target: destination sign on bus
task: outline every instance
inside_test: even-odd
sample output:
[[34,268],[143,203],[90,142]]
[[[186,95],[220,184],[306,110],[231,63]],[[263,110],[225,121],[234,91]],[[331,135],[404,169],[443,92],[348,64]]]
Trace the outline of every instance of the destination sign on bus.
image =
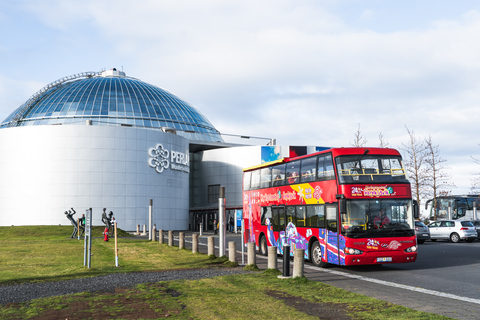
[[402,186],[370,186],[350,186],[350,192],[352,197],[385,197],[398,196],[402,196],[406,195],[406,188]]

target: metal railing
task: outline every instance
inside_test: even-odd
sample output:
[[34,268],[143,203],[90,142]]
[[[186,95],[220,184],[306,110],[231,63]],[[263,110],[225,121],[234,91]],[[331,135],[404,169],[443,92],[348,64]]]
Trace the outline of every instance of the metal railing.
[[250,136],[242,135],[228,134],[220,133],[221,136],[225,143],[239,144],[250,145],[269,145],[273,146],[276,145],[276,139],[261,137]]
[[[189,139],[193,136],[198,135],[212,138],[204,141],[213,141],[222,142],[228,144],[233,144],[251,146],[276,146],[276,139],[263,137],[240,135],[220,133],[221,132],[200,132],[173,128],[153,127],[148,127],[140,126],[143,128],[153,130],[160,130],[166,132],[170,132]],[[65,116],[61,118],[74,118],[74,120],[66,123],[58,123],[46,124],[49,125],[90,125],[113,126],[118,127],[122,126],[127,127],[138,127],[134,124],[129,124],[111,121],[109,121],[108,117],[102,118],[77,117]],[[12,124],[13,118],[9,123],[2,125],[1,128],[5,128],[17,126],[17,123]],[[41,120],[44,118],[32,118],[27,121],[36,121]],[[224,141],[218,141],[219,136]],[[50,117],[45,117],[45,119],[53,119]]]
[[7,127],[15,127],[18,123],[34,104],[48,92],[50,91],[50,93],[57,90],[62,87],[65,83],[73,81],[82,78],[90,78],[100,73],[94,72],[84,72],[64,77],[48,84],[42,88],[33,95],[24,103],[22,107],[6,126]]

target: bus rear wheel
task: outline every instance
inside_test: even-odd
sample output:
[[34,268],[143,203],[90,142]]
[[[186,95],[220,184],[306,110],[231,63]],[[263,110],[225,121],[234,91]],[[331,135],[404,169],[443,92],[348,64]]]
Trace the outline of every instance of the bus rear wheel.
[[312,246],[310,253],[310,259],[311,261],[315,266],[324,268],[328,266],[328,263],[323,261],[322,258],[321,249],[320,245],[318,241],[315,241]]
[[260,237],[259,246],[259,250],[261,255],[266,256],[267,256],[268,252],[266,237],[264,235]]

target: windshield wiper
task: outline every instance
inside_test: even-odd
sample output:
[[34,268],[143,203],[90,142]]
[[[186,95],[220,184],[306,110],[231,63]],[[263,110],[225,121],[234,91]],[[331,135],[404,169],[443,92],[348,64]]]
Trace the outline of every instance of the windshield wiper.
[[[369,152],[369,149],[365,149],[364,153],[358,157],[359,158],[355,161],[354,166],[354,168],[357,168],[357,164],[358,165],[360,164],[360,160]],[[360,170],[360,167],[359,168]]]

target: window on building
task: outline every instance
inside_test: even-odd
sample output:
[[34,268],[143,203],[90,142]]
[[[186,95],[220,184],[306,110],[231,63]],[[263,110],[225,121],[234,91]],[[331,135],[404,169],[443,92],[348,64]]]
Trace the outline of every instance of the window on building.
[[220,184],[216,185],[208,185],[208,203],[218,203],[219,196],[220,196],[219,192],[220,188]]

